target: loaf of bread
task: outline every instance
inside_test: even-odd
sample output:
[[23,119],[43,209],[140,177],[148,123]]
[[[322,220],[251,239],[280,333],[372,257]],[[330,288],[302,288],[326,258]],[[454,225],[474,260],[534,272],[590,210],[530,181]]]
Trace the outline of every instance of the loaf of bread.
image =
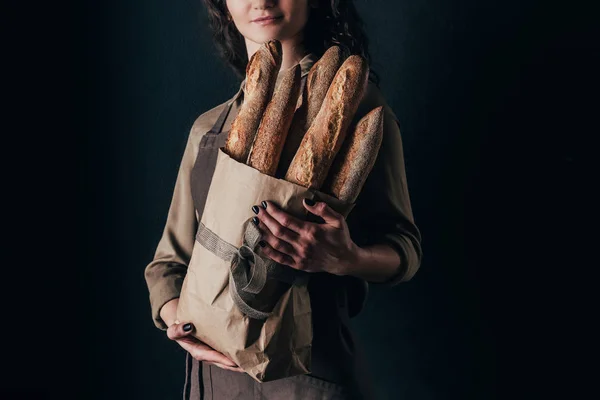
[[277,177],[283,177],[287,171],[293,158],[294,157],[305,134],[317,115],[320,109],[328,89],[331,84],[336,73],[344,61],[342,51],[340,47],[335,45],[328,48],[318,61],[312,66],[307,76],[306,81],[299,99],[287,137],[280,159],[277,171]]
[[383,106],[379,106],[371,111],[359,120],[355,127],[349,131],[346,139],[334,161],[329,173],[323,186],[322,191],[348,203],[354,203],[375,163],[383,139],[383,121],[384,115]]
[[326,178],[333,161],[346,137],[348,127],[351,122],[366,89],[369,72],[368,61],[361,55],[351,55],[343,63],[336,73],[332,82],[328,89],[322,105],[317,115],[304,136],[285,176],[285,180],[289,181],[308,188],[320,189]]
[[280,81],[265,111],[254,139],[248,160],[248,165],[258,170],[263,173],[271,176],[275,175],[280,158],[292,120],[301,88],[301,68],[300,64],[296,64],[295,66],[281,73]]
[[239,162],[246,163],[257,130],[268,103],[272,96],[277,76],[280,70],[282,62],[282,50],[281,43],[276,40],[271,40],[262,44],[249,60],[246,70],[246,77],[244,101],[237,115],[232,124],[224,149],[225,153]]

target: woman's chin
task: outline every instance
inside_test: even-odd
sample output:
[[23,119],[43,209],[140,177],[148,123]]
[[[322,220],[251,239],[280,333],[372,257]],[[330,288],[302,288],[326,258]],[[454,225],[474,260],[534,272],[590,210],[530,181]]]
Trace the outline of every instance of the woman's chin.
[[270,40],[277,40],[281,41],[285,40],[285,35],[281,35],[281,29],[279,29],[275,28],[271,28],[263,29],[259,32],[254,32],[249,38],[256,43],[264,43]]

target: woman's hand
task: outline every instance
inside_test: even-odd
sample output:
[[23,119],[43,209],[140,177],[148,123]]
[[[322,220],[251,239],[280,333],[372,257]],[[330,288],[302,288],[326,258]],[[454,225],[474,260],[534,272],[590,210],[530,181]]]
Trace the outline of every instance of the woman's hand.
[[262,207],[256,206],[251,207],[257,215],[253,220],[262,233],[261,250],[264,255],[281,264],[308,272],[326,272],[337,275],[347,275],[359,256],[359,248],[352,240],[344,217],[335,211],[324,202],[317,202],[313,205],[308,204],[311,200],[305,199],[303,205],[313,214],[319,216],[325,221],[321,224],[303,221],[282,210],[272,202],[266,200],[261,203]]
[[[174,323],[167,329],[167,335],[170,339],[175,341],[183,348],[190,353],[191,356],[197,360],[209,364],[213,364],[221,368],[238,372],[246,372],[231,360],[224,355],[191,335],[194,326],[190,323],[186,324],[182,323]],[[189,327],[189,332],[184,329]]]
[[191,356],[197,360],[202,361],[209,364],[213,364],[221,368],[238,372],[246,372],[231,360],[221,353],[191,335],[194,327],[191,323],[187,324],[179,322],[176,318],[176,312],[179,299],[176,298],[166,303],[160,310],[160,317],[164,320],[168,327],[167,332],[169,339],[176,341],[180,346],[190,353]]

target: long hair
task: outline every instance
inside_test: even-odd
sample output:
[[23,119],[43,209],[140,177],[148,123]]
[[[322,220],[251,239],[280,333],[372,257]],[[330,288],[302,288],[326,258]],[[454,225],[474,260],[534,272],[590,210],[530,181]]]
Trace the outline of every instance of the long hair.
[[[355,7],[353,0],[318,0],[318,8],[311,8],[309,17],[304,29],[304,43],[305,49],[320,58],[327,49],[333,45],[337,45],[341,47],[344,57],[354,54],[362,55],[371,67],[371,58],[368,47],[369,41],[364,29],[364,24]],[[209,22],[218,53],[221,57],[234,71],[238,77],[244,78],[248,61],[247,51],[244,38],[238,30],[233,22],[228,20],[228,12],[225,0],[203,0],[207,10]],[[380,80],[378,74],[370,68],[370,78],[378,87]]]

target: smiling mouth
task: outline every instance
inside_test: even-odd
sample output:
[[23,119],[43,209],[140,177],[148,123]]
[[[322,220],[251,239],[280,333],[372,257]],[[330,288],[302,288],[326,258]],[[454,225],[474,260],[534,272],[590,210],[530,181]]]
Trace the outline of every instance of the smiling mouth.
[[263,22],[277,20],[283,18],[283,16],[280,16],[276,17],[271,17],[259,19],[253,20],[252,22],[258,23]]

